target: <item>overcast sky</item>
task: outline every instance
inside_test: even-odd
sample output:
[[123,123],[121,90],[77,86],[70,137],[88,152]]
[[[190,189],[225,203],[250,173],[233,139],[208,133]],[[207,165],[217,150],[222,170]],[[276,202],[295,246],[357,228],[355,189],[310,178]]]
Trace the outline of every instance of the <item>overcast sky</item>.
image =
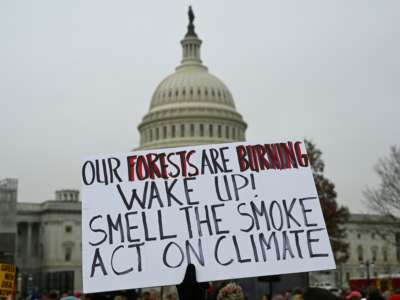
[[158,83],[176,67],[180,60],[180,41],[186,31],[188,3],[194,6],[196,30],[203,42],[202,57],[211,72],[221,78],[231,90],[238,109],[248,123],[247,137],[249,141],[274,141],[292,137],[311,138],[323,152],[327,175],[336,185],[339,202],[350,207],[352,211],[364,211],[362,191],[367,185],[376,186],[379,182],[372,169],[379,158],[388,154],[390,145],[400,144],[399,114],[400,110],[400,1],[348,1],[204,1],[101,1],[97,0],[35,1],[2,0],[0,8],[0,178],[15,177],[19,179],[19,202],[40,202],[52,198],[56,189],[80,187],[80,159],[87,155],[127,151],[139,145],[137,126],[148,109],[151,96]]

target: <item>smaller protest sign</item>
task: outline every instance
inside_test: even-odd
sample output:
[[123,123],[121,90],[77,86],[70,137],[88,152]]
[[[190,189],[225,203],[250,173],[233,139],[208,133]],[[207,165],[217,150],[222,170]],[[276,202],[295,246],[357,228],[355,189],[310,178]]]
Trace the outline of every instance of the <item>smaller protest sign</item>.
[[15,294],[16,288],[16,266],[11,264],[0,264],[0,297],[3,298],[7,297],[11,295]]

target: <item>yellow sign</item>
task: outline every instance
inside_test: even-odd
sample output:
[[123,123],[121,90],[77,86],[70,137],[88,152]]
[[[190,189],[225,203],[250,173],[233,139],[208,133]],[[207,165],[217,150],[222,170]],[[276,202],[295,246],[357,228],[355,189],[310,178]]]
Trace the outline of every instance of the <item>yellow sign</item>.
[[7,264],[0,264],[0,297],[5,297],[14,294],[16,290],[16,267],[15,265]]

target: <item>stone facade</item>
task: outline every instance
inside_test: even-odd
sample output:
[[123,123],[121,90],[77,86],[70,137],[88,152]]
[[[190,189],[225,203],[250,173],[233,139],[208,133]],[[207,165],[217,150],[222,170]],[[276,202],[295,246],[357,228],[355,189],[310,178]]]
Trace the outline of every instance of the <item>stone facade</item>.
[[19,286],[23,292],[28,292],[36,287],[46,290],[53,289],[63,291],[82,291],[81,264],[81,203],[79,200],[79,192],[75,190],[62,190],[56,192],[56,198],[42,203],[17,203],[17,231],[16,254],[16,263],[20,270],[19,275]]
[[327,283],[331,286],[348,287],[349,281],[353,279],[359,279],[376,278],[384,276],[400,275],[400,220],[376,215],[362,214],[351,214],[348,222],[345,226],[347,235],[346,240],[349,245],[349,257],[346,263],[338,264],[336,271],[314,272],[310,274],[310,284],[315,285],[323,283]]
[[17,224],[16,220],[17,204],[17,187],[18,183],[17,179],[5,179],[0,181],[0,249],[0,262],[13,263],[15,262],[15,250],[16,240]]
[[339,281],[341,285],[346,285],[350,279],[364,278],[366,279],[369,273],[370,278],[386,275],[395,274],[400,274],[400,219],[393,219],[376,215],[358,214],[352,214],[349,221],[346,225],[347,239],[349,245],[349,259],[343,264],[338,266],[337,270]]

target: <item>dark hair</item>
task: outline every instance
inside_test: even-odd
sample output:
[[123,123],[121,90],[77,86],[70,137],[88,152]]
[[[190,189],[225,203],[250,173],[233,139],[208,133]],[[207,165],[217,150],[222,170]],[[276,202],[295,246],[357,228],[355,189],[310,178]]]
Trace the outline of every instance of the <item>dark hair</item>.
[[374,287],[370,287],[368,290],[368,295],[367,299],[370,300],[384,300],[384,299],[381,295],[379,290],[378,289]]
[[329,300],[340,300],[340,298],[336,296],[327,290],[318,288],[307,288],[303,295],[304,300],[322,300],[320,299]]
[[291,294],[294,295],[303,295],[303,290],[300,288],[295,288],[292,292]]

